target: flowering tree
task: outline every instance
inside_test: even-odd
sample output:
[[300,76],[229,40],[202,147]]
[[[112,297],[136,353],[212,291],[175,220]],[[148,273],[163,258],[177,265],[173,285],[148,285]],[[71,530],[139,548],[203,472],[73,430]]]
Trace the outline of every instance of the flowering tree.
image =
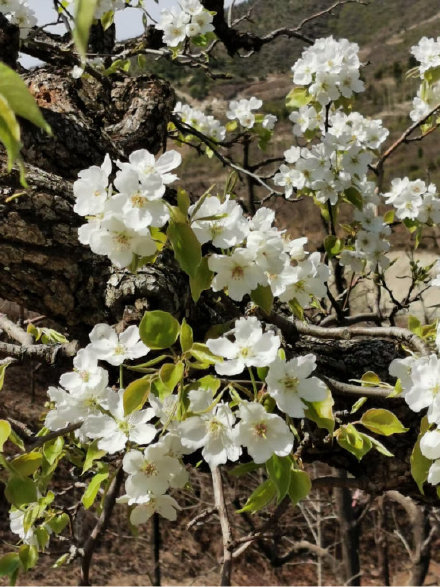
[[[113,18],[129,1],[55,2],[69,35],[45,34],[24,0],[4,0],[0,4],[0,158],[5,171],[0,177],[0,295],[48,315],[66,328],[69,340],[54,330],[30,326],[27,332],[3,316],[0,327],[16,343],[1,342],[0,386],[9,363],[25,356],[66,366],[58,385],[50,387],[41,430],[30,430],[6,414],[0,422],[0,463],[12,530],[17,536],[17,547],[0,559],[0,571],[14,582],[18,574],[36,565],[39,553],[64,532],[70,520],[50,482],[63,462],[70,459],[79,474],[88,471],[90,480],[81,499],[84,508],[98,507],[100,515],[90,538],[58,562],[81,558],[83,584],[88,584],[92,553],[117,501],[128,506],[131,525],[139,525],[158,515],[176,521],[180,507],[172,491],[190,484],[192,461],[202,459],[212,473],[214,501],[220,518],[224,548],[221,582],[229,585],[233,560],[258,534],[239,539],[231,534],[220,471],[235,463],[237,474],[260,470],[265,478],[241,510],[253,513],[273,503],[295,506],[315,486],[337,485],[360,488],[376,496],[390,489],[429,503],[438,499],[434,488],[440,481],[440,371],[438,326],[409,319],[408,329],[395,326],[396,313],[406,311],[426,288],[440,286],[439,267],[413,263],[410,288],[403,295],[388,286],[390,240],[394,227],[403,223],[417,246],[424,229],[440,222],[440,199],[435,185],[403,177],[383,186],[383,168],[390,155],[411,138],[421,139],[438,127],[440,41],[424,38],[410,51],[420,65],[412,72],[421,78],[408,129],[387,148],[388,132],[380,120],[371,120],[355,110],[356,96],[365,89],[357,45],[345,39],[310,39],[301,28],[275,30],[262,37],[244,31],[224,11],[223,0],[181,0],[178,8],[163,11],[160,21],[152,25],[146,8],[146,33],[133,41],[115,44]],[[231,100],[223,121],[176,100],[168,83],[148,75],[150,56],[209,71],[209,57],[221,42],[230,55],[257,50],[281,35],[302,39],[306,47],[292,68],[294,85],[286,100],[293,126],[292,145],[279,158],[250,162],[250,146],[256,142],[262,152],[276,134],[277,117],[263,112],[259,98]],[[326,232],[320,251],[308,250],[306,234],[293,239],[277,227],[271,203],[277,197],[293,202],[310,197],[321,213]],[[203,194],[191,197],[177,179],[182,156],[170,142],[189,144],[205,156],[218,158],[233,174]],[[361,282],[372,281],[378,300],[373,311],[352,312],[349,298]],[[322,460],[350,473],[350,477],[310,478],[303,463]],[[18,76],[17,50],[43,59],[48,64]],[[247,202],[236,198],[234,180],[238,175],[249,183]],[[383,290],[391,296],[392,310],[385,312],[379,301]],[[233,144],[243,147],[243,165],[228,150]],[[343,204],[351,211],[349,221],[338,220]],[[311,18],[316,18],[346,2],[340,1]],[[255,198],[256,184],[265,189],[264,197]],[[341,371],[340,358],[351,366]]]

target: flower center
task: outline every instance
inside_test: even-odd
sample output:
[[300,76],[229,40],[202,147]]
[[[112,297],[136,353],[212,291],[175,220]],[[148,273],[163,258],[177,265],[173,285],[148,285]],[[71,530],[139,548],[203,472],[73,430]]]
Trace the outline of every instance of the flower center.
[[267,438],[267,426],[264,422],[260,422],[256,424],[255,423],[254,429],[256,433],[257,436],[261,438]]
[[299,379],[295,377],[285,377],[284,379],[280,380],[280,382],[287,390],[296,392],[298,387]]
[[134,208],[141,208],[144,206],[146,198],[140,195],[140,194],[136,194],[131,197],[131,202]]
[[114,347],[114,351],[113,351],[115,355],[124,355],[126,351],[126,350],[124,346],[125,345],[119,344]]
[[152,463],[148,462],[147,461],[144,465],[143,470],[146,475],[150,477],[152,476],[156,476],[158,473],[158,471],[156,465]]
[[240,266],[235,266],[232,271],[232,279],[242,279],[244,275],[244,271],[242,267]]

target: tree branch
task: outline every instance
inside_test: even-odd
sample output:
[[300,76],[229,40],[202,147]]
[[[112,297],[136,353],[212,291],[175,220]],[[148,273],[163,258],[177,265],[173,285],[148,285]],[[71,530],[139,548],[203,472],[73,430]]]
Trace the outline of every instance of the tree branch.
[[223,542],[223,558],[221,576],[221,586],[227,586],[231,585],[232,560],[233,560],[231,546],[232,542],[232,538],[228,514],[224,496],[223,485],[220,469],[218,467],[214,467],[211,471],[213,486],[215,505],[219,516]]

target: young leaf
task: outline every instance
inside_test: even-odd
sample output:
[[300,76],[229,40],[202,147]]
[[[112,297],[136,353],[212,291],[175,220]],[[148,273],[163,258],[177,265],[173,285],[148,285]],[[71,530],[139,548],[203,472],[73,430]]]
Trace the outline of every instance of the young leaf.
[[291,471],[290,483],[288,493],[291,500],[294,506],[295,506],[303,499],[308,495],[311,489],[312,485],[309,475],[305,471],[295,470]]
[[176,364],[166,363],[161,368],[159,372],[159,376],[160,380],[171,394],[175,388],[181,380],[183,376],[184,370],[184,365],[181,361]]
[[410,458],[411,474],[417,485],[421,494],[424,495],[423,485],[428,476],[429,469],[432,463],[432,461],[424,456],[421,452],[420,447],[420,441],[422,437],[429,428],[429,424],[426,416],[424,416],[421,422],[420,432]]
[[388,436],[394,434],[403,433],[407,431],[408,429],[404,427],[398,418],[390,411],[383,409],[370,409],[362,415],[362,417],[360,421],[364,427],[377,434]]
[[7,483],[5,490],[5,496],[10,503],[19,508],[23,505],[37,501],[38,497],[35,483],[30,478],[23,478],[16,476],[12,476]]
[[339,445],[354,455],[360,461],[365,454],[372,448],[372,443],[369,437],[359,432],[352,424],[348,424],[339,428],[335,433],[336,438]]
[[26,572],[35,566],[38,560],[39,555],[38,554],[38,550],[35,546],[31,546],[27,544],[23,544],[19,550],[19,559],[24,571]]
[[191,293],[194,303],[198,301],[202,292],[210,287],[212,280],[214,274],[210,270],[208,266],[208,259],[204,256],[196,269],[192,277],[190,275],[190,283]]
[[82,475],[93,466],[94,461],[100,458],[106,454],[106,452],[102,450],[98,449],[97,445],[100,439],[96,439],[88,447],[82,471]]
[[125,416],[142,407],[147,399],[151,390],[151,377],[147,376],[134,381],[127,386],[124,392],[123,397],[124,414]]
[[150,349],[162,349],[167,348],[173,345],[177,339],[180,329],[179,323],[170,313],[158,310],[148,311],[144,314],[139,327],[139,331],[141,339]]
[[181,326],[180,337],[180,341],[181,349],[183,353],[187,352],[193,344],[193,331],[190,325],[186,321],[184,317]]
[[260,285],[251,292],[251,298],[254,303],[255,304],[263,309],[265,312],[270,313],[272,309],[273,303],[273,294],[270,286],[268,285],[266,286]]
[[88,486],[81,499],[82,504],[84,505],[85,509],[89,509],[95,500],[101,485],[103,481],[104,481],[108,478],[109,474],[108,472],[101,472],[103,473],[98,473],[93,477]]
[[179,222],[170,222],[168,228],[167,233],[174,252],[175,257],[183,271],[191,277],[195,277],[197,270],[202,258],[201,246],[192,229],[188,224]]
[[0,420],[0,453],[3,449],[4,444],[8,439],[11,432],[11,426],[9,422],[5,420]]
[[280,457],[275,454],[266,462],[266,467],[269,477],[276,488],[277,492],[277,497],[278,503],[285,497],[289,489],[290,484],[291,464],[291,459],[288,457]]
[[76,47],[81,56],[82,60],[84,61],[86,56],[90,31],[94,18],[94,16],[98,0],[76,0],[75,9],[75,18],[74,16],[75,26],[73,33],[73,35]]
[[331,435],[333,433],[335,425],[335,421],[332,409],[334,401],[330,391],[328,389],[327,398],[320,402],[307,402],[308,408],[305,412],[306,417],[310,419],[317,424],[319,428],[323,428],[328,430]]
[[254,513],[260,510],[270,503],[274,499],[277,494],[277,490],[274,484],[271,479],[268,479],[260,485],[256,489],[249,497],[244,507],[237,511],[237,513],[241,513],[246,512]]
[[20,75],[3,63],[0,62],[0,93],[5,99],[15,114],[31,122],[49,134],[52,134],[49,124],[45,121],[41,112],[31,93]]
[[42,462],[42,457],[41,453],[37,452],[32,452],[19,456],[14,459],[10,463],[18,474],[26,477],[31,475],[41,466]]

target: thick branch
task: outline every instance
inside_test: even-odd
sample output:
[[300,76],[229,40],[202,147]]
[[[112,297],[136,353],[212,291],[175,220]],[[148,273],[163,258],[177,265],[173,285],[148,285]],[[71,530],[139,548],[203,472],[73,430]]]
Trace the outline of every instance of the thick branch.
[[219,516],[223,543],[223,559],[220,585],[225,586],[231,585],[232,560],[232,538],[228,514],[223,491],[223,483],[220,470],[218,467],[214,467],[211,472],[213,484],[214,498],[216,508]]

